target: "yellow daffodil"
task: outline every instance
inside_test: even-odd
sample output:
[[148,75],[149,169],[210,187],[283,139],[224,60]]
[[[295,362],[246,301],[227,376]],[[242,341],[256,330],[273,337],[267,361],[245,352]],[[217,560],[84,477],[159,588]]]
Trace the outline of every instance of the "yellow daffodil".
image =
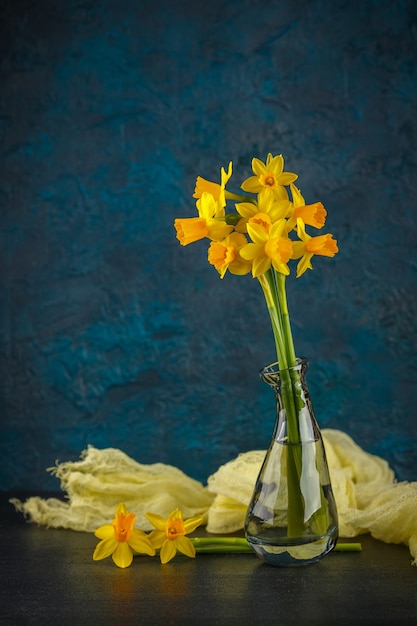
[[303,197],[299,189],[294,184],[290,184],[290,188],[293,201],[291,204],[291,208],[287,215],[288,218],[289,216],[288,225],[289,230],[291,230],[296,226],[298,217],[303,220],[304,224],[312,226],[318,229],[322,228],[325,223],[327,212],[321,202],[317,202],[312,204],[306,205]]
[[286,220],[282,219],[272,224],[268,230],[266,222],[256,223],[248,222],[247,227],[248,233],[252,241],[245,246],[240,251],[240,255],[245,259],[252,262],[252,273],[253,277],[258,277],[265,273],[272,265],[275,270],[284,275],[288,275],[290,271],[287,264],[292,254],[292,243],[287,234],[286,225]]
[[196,204],[199,216],[192,218],[179,218],[175,219],[174,224],[179,242],[184,246],[204,238],[208,238],[215,241],[219,241],[232,232],[233,226],[226,224],[224,210],[210,192],[203,192],[201,198],[198,199]]
[[181,512],[177,507],[166,519],[159,515],[147,512],[146,516],[149,521],[157,530],[150,532],[149,539],[155,549],[160,549],[160,561],[164,564],[170,561],[175,555],[177,550],[188,557],[194,558],[196,553],[195,548],[191,541],[185,535],[192,532],[203,522],[203,518],[191,518],[184,520]]
[[95,536],[101,540],[96,547],[93,556],[93,560],[100,560],[106,558],[111,555],[114,562],[119,568],[125,568],[131,565],[133,558],[133,551],[146,554],[153,556],[156,552],[148,537],[143,531],[133,528],[137,518],[133,513],[128,512],[124,504],[120,503],[116,508],[115,517],[111,524],[105,524],[96,529]]
[[271,194],[264,195],[258,194],[258,203],[244,202],[235,204],[238,214],[243,218],[237,223],[236,230],[240,232],[247,232],[246,226],[248,221],[258,213],[263,213],[270,216],[272,223],[286,217],[291,209],[292,205],[287,197],[283,199],[278,200]]
[[185,246],[198,240],[203,239],[209,235],[208,225],[205,219],[197,217],[192,218],[179,218],[175,219],[174,224],[177,234],[177,238],[182,245]]
[[204,192],[209,192],[220,205],[224,208],[226,204],[225,193],[225,186],[231,177],[232,175],[232,162],[229,162],[227,174],[223,166],[221,169],[221,182],[220,184],[208,181],[200,176],[197,176],[195,190],[193,196],[195,198],[201,198]]
[[221,204],[211,193],[207,192],[203,192],[202,196],[197,200],[196,205],[198,213],[200,218],[206,219],[208,221],[212,219],[224,219],[225,215],[225,211]]
[[243,275],[249,273],[251,269],[251,262],[246,260],[241,257],[239,251],[248,243],[246,238],[242,233],[234,232],[220,242],[212,242],[209,247],[208,254],[208,261],[216,268],[220,275],[220,278],[223,278],[227,270],[236,275]]
[[253,225],[255,224],[262,227],[266,233],[270,233],[269,232],[273,223],[273,222],[269,214],[261,212],[259,212],[254,215],[248,220],[248,224]]
[[299,177],[295,174],[290,172],[284,172],[284,160],[281,154],[274,157],[269,153],[264,164],[259,158],[252,158],[252,169],[254,175],[248,178],[242,183],[241,188],[245,191],[252,193],[272,193],[278,199],[287,199],[287,192],[284,187],[295,181]]
[[301,276],[307,269],[312,269],[311,259],[314,255],[318,255],[330,257],[334,257],[338,250],[337,242],[331,234],[327,234],[313,237],[306,233],[304,223],[302,219],[298,217],[297,222],[297,233],[300,241],[293,242],[293,248],[292,259],[296,259],[301,258],[297,266],[297,278]]

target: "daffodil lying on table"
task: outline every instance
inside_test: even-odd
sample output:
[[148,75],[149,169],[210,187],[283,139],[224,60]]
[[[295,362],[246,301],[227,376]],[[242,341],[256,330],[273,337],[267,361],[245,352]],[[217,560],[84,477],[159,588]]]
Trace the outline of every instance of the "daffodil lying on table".
[[165,519],[159,515],[151,513],[146,514],[147,520],[157,529],[149,534],[149,539],[152,545],[156,549],[160,549],[160,559],[163,564],[169,562],[175,555],[177,550],[188,557],[194,558],[196,553],[193,543],[185,535],[192,532],[203,522],[203,518],[191,518],[184,521],[181,511],[177,508]]
[[124,568],[131,565],[134,552],[154,556],[157,549],[160,549],[160,561],[164,564],[170,561],[176,554],[177,550],[186,556],[193,558],[196,553],[194,545],[185,535],[192,532],[203,522],[203,518],[197,517],[184,520],[181,512],[177,507],[166,519],[155,513],[146,513],[148,521],[157,529],[146,535],[142,530],[134,528],[136,520],[135,514],[128,511],[123,502],[116,507],[115,517],[112,523],[100,526],[94,533],[101,541],[97,545],[93,554],[93,560],[101,560],[111,555],[115,564],[119,567]]
[[123,568],[130,566],[133,559],[133,552],[142,553],[152,556],[155,554],[155,549],[152,545],[147,535],[141,530],[134,528],[136,520],[136,516],[127,510],[124,503],[120,503],[116,509],[114,520],[111,524],[105,524],[96,529],[95,536],[101,540],[96,547],[93,556],[93,560],[101,560],[111,555],[114,562],[118,567]]
[[[174,558],[177,551],[190,558],[194,558],[197,552],[202,553],[253,553],[252,549],[244,538],[234,537],[185,537],[203,523],[203,518],[194,517],[184,520],[181,511],[177,508],[166,518],[154,513],[147,513],[146,517],[156,530],[152,531],[148,534],[134,527],[136,520],[135,514],[127,510],[123,502],[116,507],[115,516],[111,524],[104,524],[95,531],[95,536],[101,540],[97,545],[93,554],[93,560],[101,560],[111,556],[115,564],[121,568],[129,567],[132,563],[134,554],[145,554],[153,557],[159,549],[160,562],[164,565]],[[336,550],[351,551],[357,551],[361,549],[361,544],[355,543],[345,543],[336,545]]]

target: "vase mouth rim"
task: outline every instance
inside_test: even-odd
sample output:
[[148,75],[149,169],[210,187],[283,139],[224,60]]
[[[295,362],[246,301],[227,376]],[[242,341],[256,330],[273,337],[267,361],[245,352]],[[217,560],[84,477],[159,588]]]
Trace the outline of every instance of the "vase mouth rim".
[[289,371],[299,370],[308,365],[308,361],[306,357],[296,357],[296,364],[287,368],[280,369],[278,360],[267,365],[260,370],[260,375],[271,374],[279,375],[280,372]]

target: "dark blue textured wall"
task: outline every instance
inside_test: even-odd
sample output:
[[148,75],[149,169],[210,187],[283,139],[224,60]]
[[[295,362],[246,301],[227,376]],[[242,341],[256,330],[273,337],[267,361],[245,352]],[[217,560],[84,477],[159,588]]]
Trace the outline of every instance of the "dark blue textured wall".
[[328,229],[339,241],[340,252],[334,260],[318,259],[312,272],[288,282],[289,299],[297,351],[310,359],[309,382],[320,426],[343,429],[370,451],[386,457],[401,479],[417,479],[417,434],[414,401],[416,373],[417,181],[417,4],[411,0],[280,0],[141,1],[137,0],[9,0],[2,3],[0,123],[1,145],[0,195],[1,211],[1,392],[0,485],[2,489],[54,489],[59,485],[44,470],[58,460],[76,459],[86,445],[119,447],[143,463],[159,461],[175,464],[200,481],[240,451],[267,447],[273,424],[274,401],[257,376],[258,369],[275,358],[268,317],[257,280],[227,275],[222,282],[206,260],[206,243],[182,248],[175,238],[173,219],[194,215],[193,187],[197,174],[217,181],[221,165],[234,162],[236,184],[249,175],[251,157],[283,153],[288,170],[299,172],[299,184],[308,202],[322,200],[328,211]]

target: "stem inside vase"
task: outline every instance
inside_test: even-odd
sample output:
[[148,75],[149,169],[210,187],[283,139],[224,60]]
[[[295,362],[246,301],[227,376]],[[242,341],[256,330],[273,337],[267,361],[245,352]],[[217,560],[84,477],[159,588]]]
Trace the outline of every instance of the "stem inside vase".
[[274,389],[277,413],[272,440],[259,475],[248,511],[245,528],[247,538],[257,554],[267,561],[277,565],[285,564],[298,565],[320,558],[335,546],[337,538],[337,515],[322,438],[314,413],[305,379],[307,364],[306,359],[297,359],[296,366],[281,371],[275,363],[261,371],[261,378]]

